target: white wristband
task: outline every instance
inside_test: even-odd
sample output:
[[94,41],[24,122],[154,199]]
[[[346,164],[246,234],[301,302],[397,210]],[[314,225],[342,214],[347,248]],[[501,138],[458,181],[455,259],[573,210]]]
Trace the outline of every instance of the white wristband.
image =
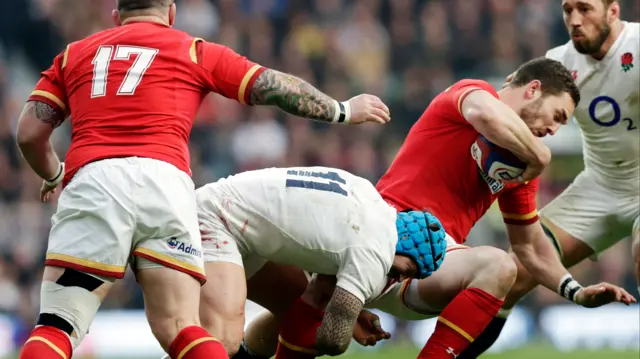
[[345,101],[346,102],[339,102],[334,99],[334,105],[335,111],[334,116],[332,120],[332,123],[348,124],[350,119],[351,114],[351,110],[349,102]]
[[58,185],[63,180],[65,173],[65,163],[61,161],[57,175],[53,178],[48,180],[46,179],[43,181],[47,184],[46,185],[50,187],[54,187]]
[[568,273],[562,277],[559,284],[557,291],[558,294],[571,301],[574,302],[576,301],[577,293],[583,288],[576,280],[572,278],[571,274]]
[[338,123],[341,113],[341,107],[339,102],[335,100],[334,101],[334,115],[332,121],[332,123]]

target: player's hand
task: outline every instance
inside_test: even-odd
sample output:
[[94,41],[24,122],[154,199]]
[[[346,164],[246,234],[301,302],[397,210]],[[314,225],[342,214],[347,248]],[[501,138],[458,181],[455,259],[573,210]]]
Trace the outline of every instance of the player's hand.
[[506,80],[505,78],[505,82],[502,87],[503,88],[505,88],[510,84],[514,77],[516,73],[515,70],[514,72],[507,76]]
[[46,181],[43,181],[42,184],[40,192],[40,198],[43,203],[49,201],[54,194],[56,193],[58,185],[53,186],[49,186]]
[[56,189],[61,182],[63,181],[65,173],[65,163],[60,161],[57,174],[54,178],[48,181],[47,180],[43,180],[40,192],[40,198],[42,202],[46,202],[51,199],[52,195],[56,193]]
[[503,181],[504,183],[511,184],[513,183],[520,184],[528,182],[540,176],[544,170],[549,164],[551,160],[551,152],[549,148],[541,142],[538,148],[539,153],[535,156],[536,160],[531,162],[531,160],[527,161],[523,159],[526,163],[526,167],[521,176],[514,180],[507,181]]
[[584,288],[577,293],[576,296],[575,302],[583,307],[592,308],[599,307],[614,302],[619,302],[628,305],[638,302],[633,296],[623,289],[617,286],[607,283],[601,283],[599,284],[590,286]]
[[390,109],[383,103],[381,99],[375,96],[366,94],[362,94],[357,96],[356,96],[347,101],[349,104],[351,109],[351,113],[349,121],[349,124],[359,124],[367,122],[371,122],[385,124],[390,121]]
[[378,341],[390,339],[391,334],[383,330],[381,326],[379,317],[377,315],[366,310],[362,310],[358,318],[354,328],[353,337],[361,346],[374,346]]

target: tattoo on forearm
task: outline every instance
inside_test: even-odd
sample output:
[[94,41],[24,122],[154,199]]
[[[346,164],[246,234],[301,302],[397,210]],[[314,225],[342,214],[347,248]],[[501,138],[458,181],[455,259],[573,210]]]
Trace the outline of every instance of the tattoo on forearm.
[[24,110],[24,114],[34,116],[41,121],[50,125],[54,128],[59,127],[64,121],[67,115],[62,111],[53,107],[46,103],[37,101],[29,101],[25,106]]
[[316,345],[318,350],[321,354],[332,355],[339,355],[346,351],[351,341],[355,323],[364,304],[354,295],[339,287],[336,287],[335,291],[326,309],[323,321],[316,334]]
[[269,105],[276,106],[288,113],[298,116],[321,121],[330,122],[334,119],[335,109],[333,99],[300,78],[271,69],[267,69],[258,76],[251,90],[251,95],[250,100],[253,105]]

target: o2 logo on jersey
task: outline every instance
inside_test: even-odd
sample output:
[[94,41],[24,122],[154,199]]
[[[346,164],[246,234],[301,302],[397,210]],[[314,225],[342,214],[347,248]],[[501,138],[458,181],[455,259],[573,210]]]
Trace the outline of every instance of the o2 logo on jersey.
[[[598,96],[592,100],[589,106],[589,114],[592,121],[601,126],[606,127],[616,126],[621,120],[626,123],[627,129],[630,131],[639,128],[636,126],[631,118],[622,118],[620,107],[616,100],[608,96]],[[608,121],[604,121],[600,119],[596,116],[596,107],[604,102],[609,104],[612,107],[614,115],[612,119]]]

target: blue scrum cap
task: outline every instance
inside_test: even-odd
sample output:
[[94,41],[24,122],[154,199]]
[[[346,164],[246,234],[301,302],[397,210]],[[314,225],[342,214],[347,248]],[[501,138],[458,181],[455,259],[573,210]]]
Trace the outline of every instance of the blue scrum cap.
[[396,247],[396,254],[404,255],[414,260],[417,264],[419,269],[418,276],[421,279],[430,276],[434,271],[438,269],[444,259],[446,252],[446,234],[444,229],[439,220],[434,216],[428,212],[416,211],[398,212],[396,221],[398,240]]

